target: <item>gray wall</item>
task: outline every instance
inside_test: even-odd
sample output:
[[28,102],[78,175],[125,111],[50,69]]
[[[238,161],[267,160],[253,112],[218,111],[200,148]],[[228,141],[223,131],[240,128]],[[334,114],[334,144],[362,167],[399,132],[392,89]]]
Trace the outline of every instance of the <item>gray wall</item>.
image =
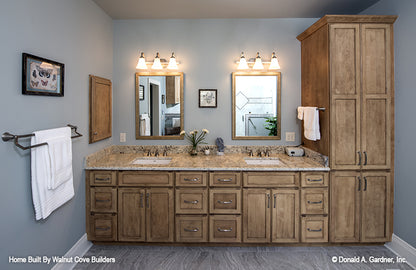
[[[85,196],[83,163],[85,156],[111,144],[111,139],[88,146],[88,75],[92,74],[112,79],[113,29],[112,20],[91,1],[79,0],[15,0],[1,2],[0,15],[0,58],[2,62],[0,66],[1,95],[0,102],[0,134],[7,131],[17,134],[24,134],[39,130],[63,126],[69,123],[77,125],[84,137],[73,140],[73,162],[75,197],[68,203],[57,210],[45,221],[36,222],[32,204],[30,178],[30,151],[19,150],[11,143],[0,142],[0,168],[1,176],[0,203],[1,214],[0,223],[0,269],[50,269],[51,265],[35,264],[27,265],[8,264],[8,256],[51,255],[64,255],[85,232]],[[65,97],[28,96],[21,95],[22,51],[60,62],[65,63]]]
[[[300,64],[300,44],[295,37],[312,24],[317,19],[204,19],[200,20],[114,20],[114,143],[119,144],[119,132],[127,132],[127,138],[126,145],[147,144],[186,144],[186,141],[161,141],[135,140],[134,101],[135,69],[140,52],[144,52],[148,60],[152,59],[158,50],[162,58],[168,59],[173,50],[180,64],[180,71],[184,71],[185,125],[186,130],[207,128],[210,132],[206,142],[214,145],[216,137],[223,137],[225,144],[254,144],[300,144],[300,126],[301,122],[296,120],[296,108],[300,103],[301,71]],[[281,107],[282,117],[282,141],[231,141],[231,73],[236,70],[235,61],[239,59],[241,51],[246,52],[246,58],[254,57],[258,50],[263,58],[270,59],[271,53],[276,50],[282,69]],[[218,89],[218,107],[214,109],[204,109],[198,108],[198,89],[209,88]],[[288,130],[296,132],[296,142],[285,143],[285,134]]]
[[395,58],[395,170],[395,187],[394,210],[394,233],[414,247],[416,247],[416,235],[415,231],[416,225],[416,199],[415,195],[416,187],[414,168],[415,142],[414,138],[416,131],[414,118],[416,113],[415,107],[416,93],[415,88],[416,82],[415,77],[412,73],[416,62],[416,55],[414,51],[416,40],[416,20],[415,16],[416,6],[416,1],[412,0],[382,0],[366,10],[361,14],[400,15],[395,23],[394,28]]

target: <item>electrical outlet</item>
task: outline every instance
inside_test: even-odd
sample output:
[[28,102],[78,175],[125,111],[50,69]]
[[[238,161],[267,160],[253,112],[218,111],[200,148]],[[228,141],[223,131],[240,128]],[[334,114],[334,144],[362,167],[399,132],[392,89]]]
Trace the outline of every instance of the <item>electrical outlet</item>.
[[286,141],[290,142],[294,142],[295,140],[295,132],[286,132]]
[[126,133],[120,133],[120,142],[126,142]]

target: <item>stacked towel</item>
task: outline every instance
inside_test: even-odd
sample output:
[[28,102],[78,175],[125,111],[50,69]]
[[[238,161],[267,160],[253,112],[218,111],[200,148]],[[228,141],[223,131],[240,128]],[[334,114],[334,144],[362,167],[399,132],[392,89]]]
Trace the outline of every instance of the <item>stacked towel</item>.
[[35,136],[32,137],[31,144],[47,143],[47,146],[42,146],[31,149],[31,163],[32,185],[32,195],[35,212],[36,220],[45,219],[56,209],[71,199],[74,195],[72,164],[72,153],[71,130],[69,127],[61,128],[34,132]]
[[314,141],[319,140],[320,140],[320,135],[319,116],[319,112],[317,107],[298,107],[298,119],[303,120],[304,122],[304,135],[306,139]]

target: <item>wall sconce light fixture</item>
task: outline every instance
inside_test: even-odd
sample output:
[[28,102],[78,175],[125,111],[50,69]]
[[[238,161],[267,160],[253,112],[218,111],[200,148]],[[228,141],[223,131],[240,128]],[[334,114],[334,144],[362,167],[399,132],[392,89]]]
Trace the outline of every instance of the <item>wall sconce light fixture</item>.
[[145,57],[143,52],[141,52],[136,68],[137,69],[147,69],[148,65],[151,65],[151,69],[156,70],[163,70],[165,66],[168,69],[173,70],[177,70],[179,62],[176,61],[176,58],[174,53],[172,51],[172,55],[170,58],[169,62],[165,59],[161,59],[160,56],[159,52],[157,52],[153,62],[146,62]]
[[262,61],[262,60],[258,51],[256,57],[257,58],[251,58],[247,61],[244,55],[244,52],[242,52],[240,58],[240,60],[236,62],[238,65],[237,69],[249,69],[251,68],[255,70],[261,70],[265,69],[263,64],[265,64],[267,68],[267,64],[269,70],[273,70],[280,69],[279,61],[278,60],[275,52],[272,53],[272,56],[270,61]]

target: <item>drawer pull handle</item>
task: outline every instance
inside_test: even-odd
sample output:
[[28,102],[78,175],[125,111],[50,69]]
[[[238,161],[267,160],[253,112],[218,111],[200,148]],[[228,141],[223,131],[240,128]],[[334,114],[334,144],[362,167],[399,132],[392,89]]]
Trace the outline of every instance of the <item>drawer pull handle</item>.
[[198,204],[199,201],[197,200],[192,201],[184,200],[184,203],[191,204]]
[[103,200],[99,199],[94,200],[97,202],[110,202],[110,199]]
[[140,193],[140,208],[143,208],[143,193]]
[[313,202],[315,201],[308,201],[310,200],[306,201],[309,203],[307,204],[321,204],[322,203],[322,199],[321,201]]
[[231,200],[227,201],[223,201],[219,200],[217,202],[221,204],[230,204],[234,201]]
[[95,181],[108,181],[112,179],[109,177],[107,178],[95,178]]
[[312,182],[322,182],[322,178],[318,179],[313,179],[307,178],[307,181]]
[[95,230],[106,231],[110,230],[111,228],[107,226],[108,227],[96,227]]
[[184,228],[184,231],[189,232],[198,232],[199,230],[199,228],[195,228],[191,229]]
[[223,229],[219,227],[216,229],[220,232],[231,232],[232,230],[232,228],[227,229]]
[[322,230],[322,228],[321,228],[317,230],[312,229],[308,228],[306,229],[310,232],[321,232]]
[[232,178],[224,179],[218,178],[217,181],[220,182],[231,182],[233,179]]
[[195,182],[199,181],[199,178],[191,178],[193,179],[188,178],[184,178],[184,181],[191,182]]
[[149,210],[150,206],[150,204],[149,200],[150,194],[148,193],[146,193],[146,206]]

